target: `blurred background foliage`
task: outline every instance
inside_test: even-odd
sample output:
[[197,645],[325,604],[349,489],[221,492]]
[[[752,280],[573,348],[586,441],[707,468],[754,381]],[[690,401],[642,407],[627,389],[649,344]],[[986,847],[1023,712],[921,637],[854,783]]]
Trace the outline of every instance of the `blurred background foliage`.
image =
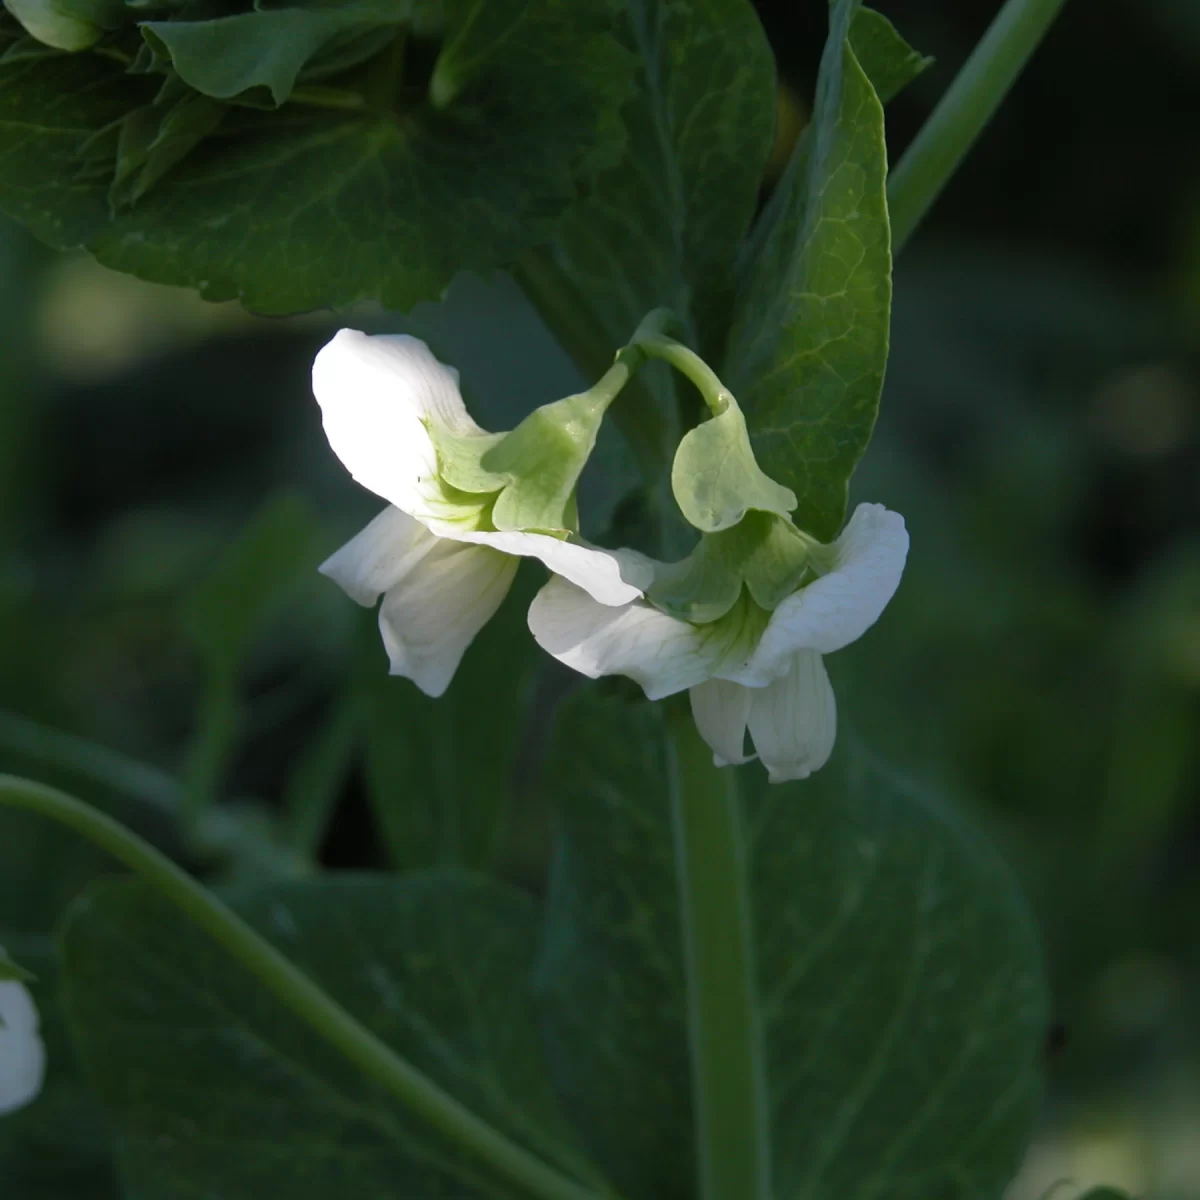
[[[1052,1087],[1043,1125],[1011,1200],[1034,1200],[1061,1179],[1173,1200],[1200,1198],[1200,448],[1200,0],[1096,0],[1072,5],[898,267],[892,360],[879,430],[855,489],[906,514],[914,546],[902,591],[877,630],[832,662],[844,720],[907,769],[958,797],[999,841],[1024,882],[1044,925],[1060,1023],[1046,1037]],[[268,321],[50,254],[6,223],[0,226],[0,769],[34,775],[104,804],[211,877],[451,861],[494,866],[538,884],[546,825],[533,785],[547,707],[563,684],[521,633],[534,567],[472,650],[448,697],[436,705],[386,676],[371,615],[355,609],[313,568],[376,511],[327,450],[307,381],[312,354],[339,324],[394,330],[397,319],[372,311]],[[401,322],[461,369],[467,398],[482,425],[498,430],[580,382],[508,281],[461,278],[443,305],[423,307]],[[63,1052],[46,1099],[0,1129],[0,1166],[22,1196],[111,1197],[102,1129]],[[65,902],[107,864],[81,845],[19,816],[0,814],[0,944],[50,978],[50,931]],[[893,158],[902,150],[997,8],[990,0],[892,0],[881,7],[937,64],[888,110]],[[821,5],[759,4],[782,68],[780,158],[801,124],[823,37]],[[629,462],[608,435],[583,503],[598,528],[620,517]]]

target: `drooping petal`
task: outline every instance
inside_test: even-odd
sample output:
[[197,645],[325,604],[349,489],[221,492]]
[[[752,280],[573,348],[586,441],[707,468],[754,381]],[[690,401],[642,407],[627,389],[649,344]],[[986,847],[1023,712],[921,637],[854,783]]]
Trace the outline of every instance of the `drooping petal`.
[[741,685],[718,679],[712,679],[690,688],[689,695],[692,714],[698,731],[714,752],[714,765],[723,766],[748,762],[753,756],[744,753],[745,737],[752,697],[752,690]]
[[640,598],[653,581],[654,568],[651,560],[635,551],[626,549],[614,551],[564,540],[543,534],[509,531],[487,532],[447,532],[445,536],[468,542],[486,545],[513,555],[538,558],[553,572],[586,591],[593,599],[606,606],[623,605]]
[[32,1101],[41,1090],[45,1072],[45,1048],[39,1033],[39,1017],[29,990],[20,982],[0,982],[0,1115],[17,1110]]
[[811,650],[800,650],[794,655],[786,673],[766,687],[750,690],[749,731],[758,755],[768,770],[770,783],[778,783],[807,777],[827,762],[836,739],[836,701],[821,655]]
[[703,683],[725,659],[741,650],[746,631],[740,615],[698,627],[670,616],[639,600],[619,608],[598,603],[584,590],[555,575],[536,595],[529,612],[529,627],[539,645],[558,660],[591,678],[615,674],[627,675],[641,685],[649,699],[656,700]]
[[358,534],[320,565],[319,571],[334,581],[358,604],[369,607],[413,569],[432,551],[438,540],[424,525],[393,506],[388,506]]
[[437,472],[437,456],[425,423],[432,422],[458,434],[482,433],[465,409],[457,384],[458,374],[440,363],[421,340],[403,335],[369,335],[346,329],[339,332],[315,357],[312,374],[313,390],[322,412],[324,430],[335,453],[358,483],[412,515],[444,516],[445,500]]
[[744,667],[729,677],[751,686],[763,686],[789,668],[791,656],[798,650],[809,649],[827,655],[856,640],[877,621],[899,585],[908,552],[909,538],[902,517],[879,504],[861,504],[831,549],[834,566],[828,572],[781,603],[773,614],[759,645]]
[[432,544],[415,569],[408,572],[385,592],[379,615],[380,629],[390,662],[390,673],[407,677],[431,698],[444,694],[467,647],[501,604],[514,578],[520,560],[490,548],[428,536]]

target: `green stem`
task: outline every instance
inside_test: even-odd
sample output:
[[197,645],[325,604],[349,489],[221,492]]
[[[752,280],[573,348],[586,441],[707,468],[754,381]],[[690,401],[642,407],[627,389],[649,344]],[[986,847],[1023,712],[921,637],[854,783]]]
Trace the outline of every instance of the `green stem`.
[[290,1010],[421,1119],[537,1200],[595,1200],[597,1193],[558,1172],[493,1128],[393,1051],[212,894],[154,848],[108,816],[58,790],[30,781],[0,774],[0,805],[32,811],[69,827],[114,856],[155,887],[206,932]]
[[1008,0],[889,178],[888,193],[894,254],[907,241],[996,110],[1064,4],[1065,0]]
[[697,734],[686,704],[670,705],[671,795],[681,915],[684,937],[695,1121],[697,1130],[701,1200],[765,1200],[769,1195],[769,1134],[761,1040],[757,1013],[746,866],[735,771],[714,767],[710,751]]
[[640,330],[633,343],[648,356],[665,361],[686,376],[696,387],[713,415],[719,415],[727,409],[733,397],[719,378],[703,359],[689,348],[673,339],[654,334],[641,335]]

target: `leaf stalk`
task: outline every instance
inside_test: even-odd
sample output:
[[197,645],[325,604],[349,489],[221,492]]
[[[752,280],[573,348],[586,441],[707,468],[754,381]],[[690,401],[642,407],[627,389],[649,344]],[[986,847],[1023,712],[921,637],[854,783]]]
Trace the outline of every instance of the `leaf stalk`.
[[396,1097],[410,1112],[536,1200],[597,1200],[598,1193],[562,1174],[494,1128],[402,1058],[209,891],[144,840],[107,815],[57,789],[12,776],[0,775],[0,805],[37,813],[70,828],[121,861],[159,891],[211,937],[289,1009],[367,1075]]
[[768,1114],[747,885],[748,877],[736,771],[714,767],[710,752],[697,733],[685,702],[669,705],[670,753],[670,793],[685,957],[693,1097],[701,1200],[767,1200],[770,1194]]
[[893,251],[898,252],[909,239],[998,108],[1062,8],[1066,0],[1008,0],[889,177],[888,189]]

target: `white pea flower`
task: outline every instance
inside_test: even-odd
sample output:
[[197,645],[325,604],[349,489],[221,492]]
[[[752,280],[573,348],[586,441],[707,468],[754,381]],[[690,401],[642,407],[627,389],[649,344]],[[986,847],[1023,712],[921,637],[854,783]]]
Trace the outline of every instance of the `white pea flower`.
[[313,368],[313,387],[330,445],[356,481],[389,502],[389,506],[319,568],[360,604],[370,607],[383,595],[378,619],[392,674],[406,676],[431,697],[444,693],[468,645],[500,605],[513,581],[520,557],[536,557],[602,607],[626,604],[642,595],[652,571],[640,556],[597,549],[561,534],[494,529],[489,516],[495,496],[457,490],[442,479],[433,433],[452,439],[495,439],[469,417],[459,390],[457,371],[440,363],[422,341],[405,335],[370,335],[343,329],[317,355]]
[[910,542],[902,517],[878,504],[860,504],[841,535],[813,562],[820,575],[784,600],[770,614],[756,605],[745,591],[733,610],[712,623],[694,624],[670,615],[641,599],[619,608],[601,606],[569,580],[554,578],[537,594],[529,613],[529,626],[538,643],[560,661],[590,678],[620,673],[637,681],[652,701],[689,689],[693,717],[718,766],[749,761],[744,749],[746,730],[773,783],[805,778],[828,761],[836,736],[836,701],[821,657],[854,642],[876,622],[899,585]]
[[0,1115],[14,1111],[30,1103],[41,1091],[45,1073],[45,1049],[39,1033],[39,1016],[28,988],[22,982],[0,980]]

